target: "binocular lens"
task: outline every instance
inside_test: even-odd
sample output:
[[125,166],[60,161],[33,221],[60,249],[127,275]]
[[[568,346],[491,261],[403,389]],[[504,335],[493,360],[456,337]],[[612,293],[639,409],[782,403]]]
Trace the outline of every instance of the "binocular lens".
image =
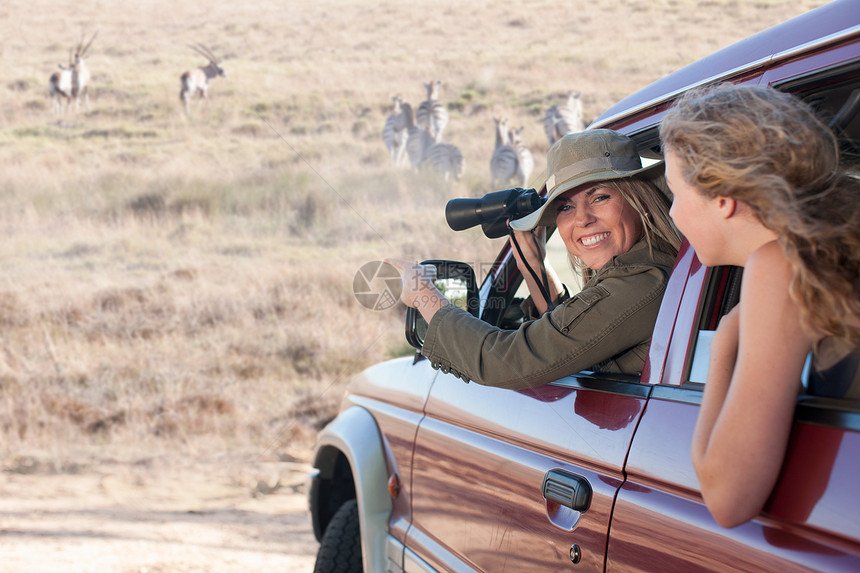
[[452,230],[459,231],[467,229],[481,223],[482,219],[481,212],[481,207],[482,199],[459,198],[450,200],[447,204],[445,210],[445,215],[449,226]]
[[513,188],[489,193],[479,199],[463,198],[452,199],[448,202],[445,209],[446,219],[450,228],[456,231],[464,230],[480,224],[485,235],[489,238],[498,238],[507,234],[507,220],[520,218],[533,212],[543,204],[545,199],[539,196],[534,189]]

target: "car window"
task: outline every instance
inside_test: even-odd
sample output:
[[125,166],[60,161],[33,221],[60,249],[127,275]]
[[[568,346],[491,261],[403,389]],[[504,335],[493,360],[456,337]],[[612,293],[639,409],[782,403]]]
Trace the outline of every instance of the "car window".
[[691,362],[690,372],[688,378],[689,383],[705,384],[707,380],[708,367],[710,356],[710,348],[712,339],[715,332],[714,330],[699,330],[696,337],[696,341],[693,358]]
[[740,291],[743,269],[739,267],[723,266],[709,269],[704,294],[700,305],[694,342],[691,346],[687,372],[683,386],[700,385],[706,384],[709,361],[711,341],[721,318],[731,310],[739,301]]
[[772,87],[794,93],[809,104],[820,118],[833,130],[839,140],[842,160],[845,166],[856,171],[860,170],[860,62],[856,61],[849,64],[825,71],[819,74],[777,84]]
[[[688,383],[699,384],[705,384],[707,380],[708,368],[710,357],[710,349],[713,336],[715,332],[714,330],[698,330],[696,337],[696,342],[690,368],[688,379]],[[808,387],[809,376],[811,365],[812,353],[808,353],[801,376],[801,384],[805,391]]]

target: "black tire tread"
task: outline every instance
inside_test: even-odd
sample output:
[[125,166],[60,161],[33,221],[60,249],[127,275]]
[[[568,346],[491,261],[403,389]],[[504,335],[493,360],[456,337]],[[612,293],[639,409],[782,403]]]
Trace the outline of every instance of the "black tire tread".
[[362,573],[362,559],[359,520],[357,503],[354,498],[343,503],[333,516],[326,529],[320,544],[314,569],[314,573]]

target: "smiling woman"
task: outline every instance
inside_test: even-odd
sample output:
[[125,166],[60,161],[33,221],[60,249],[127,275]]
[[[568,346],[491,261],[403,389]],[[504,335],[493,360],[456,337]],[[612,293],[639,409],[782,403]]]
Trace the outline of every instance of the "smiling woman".
[[[586,369],[611,373],[638,374],[643,367],[655,319],[680,240],[668,218],[667,200],[649,179],[661,174],[661,163],[643,168],[634,141],[611,130],[596,130],[564,136],[548,152],[547,201],[534,213],[510,223],[518,249],[514,252],[532,297],[522,307],[529,319],[513,331],[492,326],[453,306],[433,284],[431,269],[403,261],[390,261],[402,269],[403,303],[418,309],[429,324],[422,351],[434,366],[485,385],[516,389],[537,386]],[[571,262],[581,270],[585,284],[580,292],[571,297],[545,258],[545,229],[556,225]],[[547,285],[539,285],[525,267],[536,268],[542,264],[547,271]],[[541,294],[543,286],[551,299],[547,301]]]
[[628,252],[643,235],[643,226],[635,210],[625,200],[620,190],[599,183],[592,185],[588,185],[565,192],[556,202],[556,224],[560,235],[570,253],[580,259],[588,267],[594,269],[602,268],[613,256]]

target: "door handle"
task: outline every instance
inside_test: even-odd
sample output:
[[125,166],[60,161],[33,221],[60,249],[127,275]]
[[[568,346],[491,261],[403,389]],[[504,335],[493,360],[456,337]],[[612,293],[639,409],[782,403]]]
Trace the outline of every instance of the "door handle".
[[542,491],[544,498],[579,512],[585,512],[589,508],[592,495],[592,489],[588,481],[585,477],[563,470],[555,469],[547,472],[543,478]]

